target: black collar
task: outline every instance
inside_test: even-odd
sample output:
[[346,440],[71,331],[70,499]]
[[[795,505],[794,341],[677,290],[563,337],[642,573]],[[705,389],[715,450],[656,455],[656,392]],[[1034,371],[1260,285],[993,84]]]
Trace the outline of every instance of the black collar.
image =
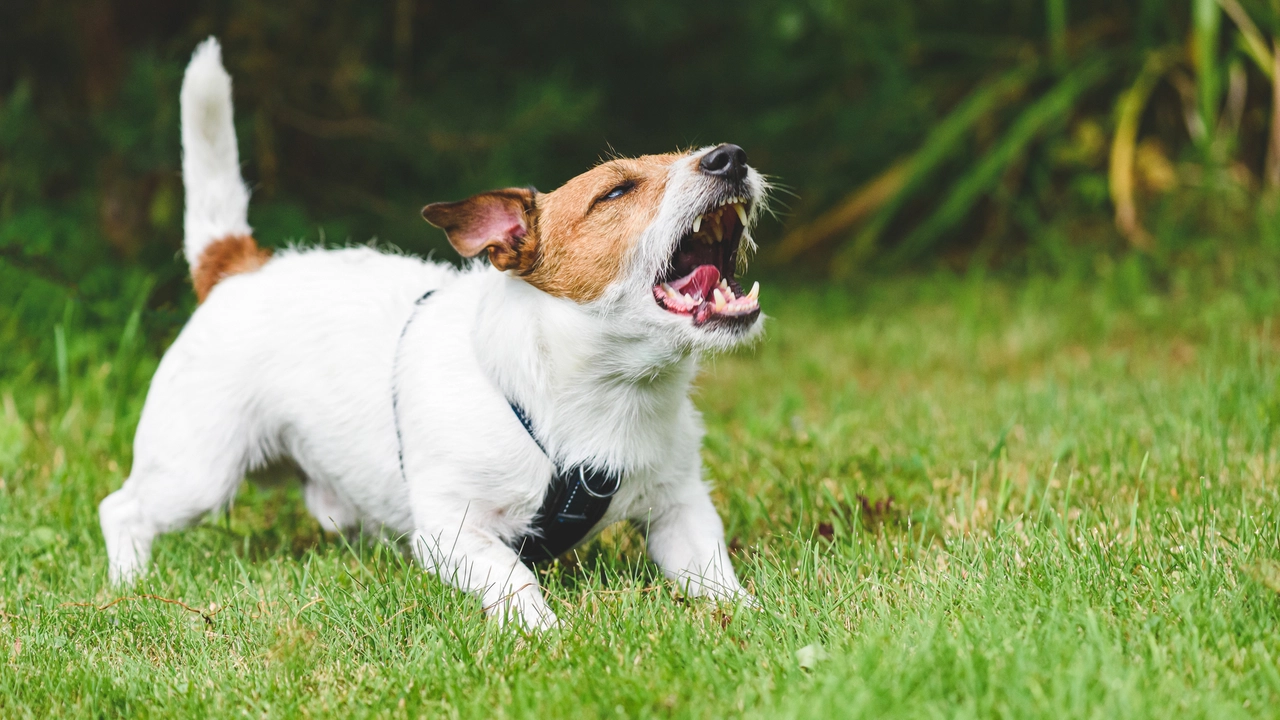
[[[513,544],[522,561],[529,565],[558,557],[579,544],[603,517],[621,484],[621,474],[580,464],[566,468],[557,464],[541,506],[528,533]],[[433,294],[434,290],[427,292],[418,299],[400,334],[392,367],[392,404],[401,478],[407,485],[403,457],[403,441],[399,423],[397,371],[401,344],[409,326],[421,305]],[[511,409],[536,445],[547,456],[546,450],[534,431],[532,422],[526,412],[517,404],[508,400]]]

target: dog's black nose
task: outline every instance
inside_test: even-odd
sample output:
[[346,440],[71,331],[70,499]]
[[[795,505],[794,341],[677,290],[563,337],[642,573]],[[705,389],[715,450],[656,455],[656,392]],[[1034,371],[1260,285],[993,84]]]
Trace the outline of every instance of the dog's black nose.
[[700,162],[700,168],[704,173],[734,181],[741,181],[747,174],[747,160],[745,151],[739,146],[731,144],[722,144],[704,155]]

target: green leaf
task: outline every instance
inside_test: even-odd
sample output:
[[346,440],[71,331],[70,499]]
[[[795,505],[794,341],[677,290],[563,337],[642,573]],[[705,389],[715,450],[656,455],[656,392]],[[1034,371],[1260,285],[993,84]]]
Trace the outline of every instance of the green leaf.
[[1020,114],[1014,121],[1004,135],[980,162],[955,183],[936,211],[915,229],[890,255],[889,263],[896,264],[915,258],[927,250],[946,232],[958,225],[981,197],[995,187],[1005,169],[1021,156],[1046,126],[1068,115],[1079,96],[1105,77],[1108,64],[1107,60],[1094,60],[1068,75]]

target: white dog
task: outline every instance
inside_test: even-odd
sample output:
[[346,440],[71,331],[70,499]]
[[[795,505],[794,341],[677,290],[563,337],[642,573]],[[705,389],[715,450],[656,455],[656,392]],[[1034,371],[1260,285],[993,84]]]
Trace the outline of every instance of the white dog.
[[304,472],[306,507],[329,530],[372,525],[409,538],[422,566],[458,588],[479,594],[489,615],[537,629],[557,623],[527,563],[556,556],[618,521],[632,520],[645,536],[650,558],[689,594],[750,601],[731,568],[722,525],[701,478],[701,418],[688,397],[699,354],[732,348],[758,335],[762,322],[755,287],[746,294],[733,277],[768,188],[736,145],[605,162],[546,194],[530,189],[499,190],[422,209],[463,257],[488,256],[465,270],[365,248],[267,253],[256,246],[247,223],[248,192],[240,176],[229,80],[215,38],[195,50],[181,92],[186,257],[201,305],[164,356],[152,382],[137,431],[133,470],[121,489],[102,501],[100,513],[113,582],[130,583],[146,569],[155,535],[185,526],[231,500],[246,470],[287,456]]

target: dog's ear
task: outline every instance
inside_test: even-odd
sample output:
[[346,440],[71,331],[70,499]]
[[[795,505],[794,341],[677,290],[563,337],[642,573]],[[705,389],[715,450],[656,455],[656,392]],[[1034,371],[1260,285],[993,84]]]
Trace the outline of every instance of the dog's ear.
[[501,270],[514,270],[524,274],[533,268],[537,255],[537,239],[534,232],[534,221],[536,192],[530,188],[511,188],[478,194],[459,202],[430,204],[423,208],[422,215],[431,224],[445,231],[451,244],[461,256],[471,258],[487,250],[491,265]]

